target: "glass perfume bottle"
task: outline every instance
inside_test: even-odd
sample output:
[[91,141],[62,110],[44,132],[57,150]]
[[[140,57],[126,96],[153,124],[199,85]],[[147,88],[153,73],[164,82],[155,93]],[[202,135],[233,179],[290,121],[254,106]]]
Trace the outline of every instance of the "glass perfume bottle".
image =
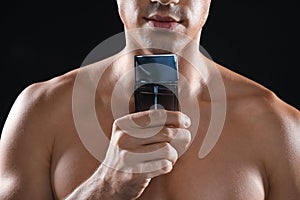
[[135,90],[134,94],[135,100],[135,111],[145,111],[151,109],[163,109],[175,111],[179,110],[178,99],[178,73],[177,58],[175,54],[161,54],[159,55],[138,55],[134,57],[135,65]]

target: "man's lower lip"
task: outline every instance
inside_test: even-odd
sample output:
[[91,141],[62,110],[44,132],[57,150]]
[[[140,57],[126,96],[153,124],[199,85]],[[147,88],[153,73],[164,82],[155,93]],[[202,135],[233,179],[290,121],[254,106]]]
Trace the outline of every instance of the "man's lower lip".
[[179,24],[176,22],[160,22],[162,21],[149,20],[148,22],[151,27],[158,28],[172,29],[176,27]]

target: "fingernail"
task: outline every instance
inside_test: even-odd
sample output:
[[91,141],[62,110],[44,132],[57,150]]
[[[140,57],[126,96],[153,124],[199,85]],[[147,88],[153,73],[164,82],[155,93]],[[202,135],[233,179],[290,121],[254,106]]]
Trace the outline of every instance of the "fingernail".
[[190,127],[191,123],[191,120],[188,116],[184,115],[184,125],[186,128]]

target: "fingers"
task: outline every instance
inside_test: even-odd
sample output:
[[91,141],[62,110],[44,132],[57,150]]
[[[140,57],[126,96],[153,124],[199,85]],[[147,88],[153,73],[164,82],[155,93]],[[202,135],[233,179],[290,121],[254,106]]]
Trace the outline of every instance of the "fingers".
[[111,142],[108,153],[105,160],[110,167],[124,171],[146,174],[147,178],[151,178],[168,172],[170,171],[180,155],[186,150],[191,140],[191,134],[187,128],[191,125],[191,120],[184,114],[180,112],[161,110],[152,110],[148,111],[131,114],[115,120],[113,126],[113,130],[111,138]]
[[[131,151],[136,151],[134,150],[141,147],[141,146],[145,147],[152,144],[159,143],[163,143],[168,142],[172,144],[175,144],[177,148],[183,149],[190,143],[191,139],[191,133],[186,129],[176,128],[164,127],[160,127],[160,130],[154,130],[158,127],[152,127],[148,129],[139,130],[136,134],[137,135],[150,135],[146,132],[154,132],[153,136],[140,138],[136,137],[131,134],[123,133],[119,133],[119,137],[116,143],[119,148],[124,149]],[[156,132],[159,131],[158,133]]]
[[156,143],[149,145],[145,146],[138,149],[137,148],[135,152],[125,151],[122,154],[122,156],[123,160],[126,165],[131,166],[135,163],[143,163],[158,160],[164,159],[169,160],[173,165],[177,161],[178,157],[177,151],[168,143]]
[[115,127],[124,130],[129,130],[139,128],[144,129],[142,128],[146,128],[158,126],[167,126],[181,128],[187,128],[191,125],[191,121],[189,117],[181,112],[177,112],[165,110],[150,110],[148,111],[140,112],[125,116],[116,120],[114,124]]
[[148,170],[148,173],[145,174],[146,178],[153,178],[158,176],[161,175],[169,173],[173,168],[173,167],[172,163],[168,160],[162,159],[163,160],[159,160],[151,161],[147,163],[143,163],[145,169],[157,169],[155,170]]
[[133,152],[126,150],[122,150],[115,146],[110,146],[107,152],[106,159],[101,163],[108,167],[125,172],[132,173],[138,173],[145,174],[159,170],[164,167],[158,163],[163,160],[167,161],[173,165],[175,164],[178,158],[178,154],[176,150],[168,143],[157,143],[149,145],[137,149]]
[[165,142],[169,142],[173,140],[176,136],[178,134],[178,130],[175,128],[166,127],[162,127],[160,131],[156,134],[151,137],[147,138],[141,138],[139,139],[142,145],[147,145],[155,143]]
[[140,143],[143,145],[147,145],[151,144],[164,142],[168,142],[171,144],[180,144],[185,147],[186,146],[191,142],[191,134],[188,129],[176,128],[163,127],[160,132],[153,136],[149,138],[139,138],[141,139],[135,138],[135,140],[139,140],[140,141],[135,141]]
[[143,174],[147,178],[152,178],[159,175],[167,173],[171,171],[178,158],[177,151],[168,143],[158,143],[149,145],[145,148],[140,149],[139,153],[136,153],[125,151],[122,154],[122,166],[121,170],[126,172]]
[[192,136],[190,132],[186,129],[180,129],[173,139],[170,142],[170,144],[175,148],[177,152],[179,157],[187,150],[190,145],[192,140]]

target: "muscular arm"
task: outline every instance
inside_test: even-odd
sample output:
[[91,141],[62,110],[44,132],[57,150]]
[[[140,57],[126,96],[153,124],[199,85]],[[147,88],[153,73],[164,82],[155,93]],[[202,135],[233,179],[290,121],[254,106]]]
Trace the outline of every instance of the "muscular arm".
[[46,115],[47,110],[41,109],[41,105],[39,105],[42,97],[39,93],[41,88],[36,85],[27,88],[19,95],[10,112],[2,132],[0,143],[0,199],[10,200],[15,199],[25,199],[23,200],[39,199],[48,200],[53,199],[51,187],[50,174],[51,151],[52,143],[51,136],[47,133],[49,126]]
[[282,111],[280,115],[279,122],[277,125],[272,127],[273,130],[272,137],[269,138],[269,143],[271,146],[266,145],[266,151],[270,153],[267,157],[266,170],[267,168],[269,179],[269,190],[267,200],[279,200],[283,199],[292,200],[296,200],[300,199],[300,116],[299,111],[296,110],[287,106],[289,108],[281,107]]

